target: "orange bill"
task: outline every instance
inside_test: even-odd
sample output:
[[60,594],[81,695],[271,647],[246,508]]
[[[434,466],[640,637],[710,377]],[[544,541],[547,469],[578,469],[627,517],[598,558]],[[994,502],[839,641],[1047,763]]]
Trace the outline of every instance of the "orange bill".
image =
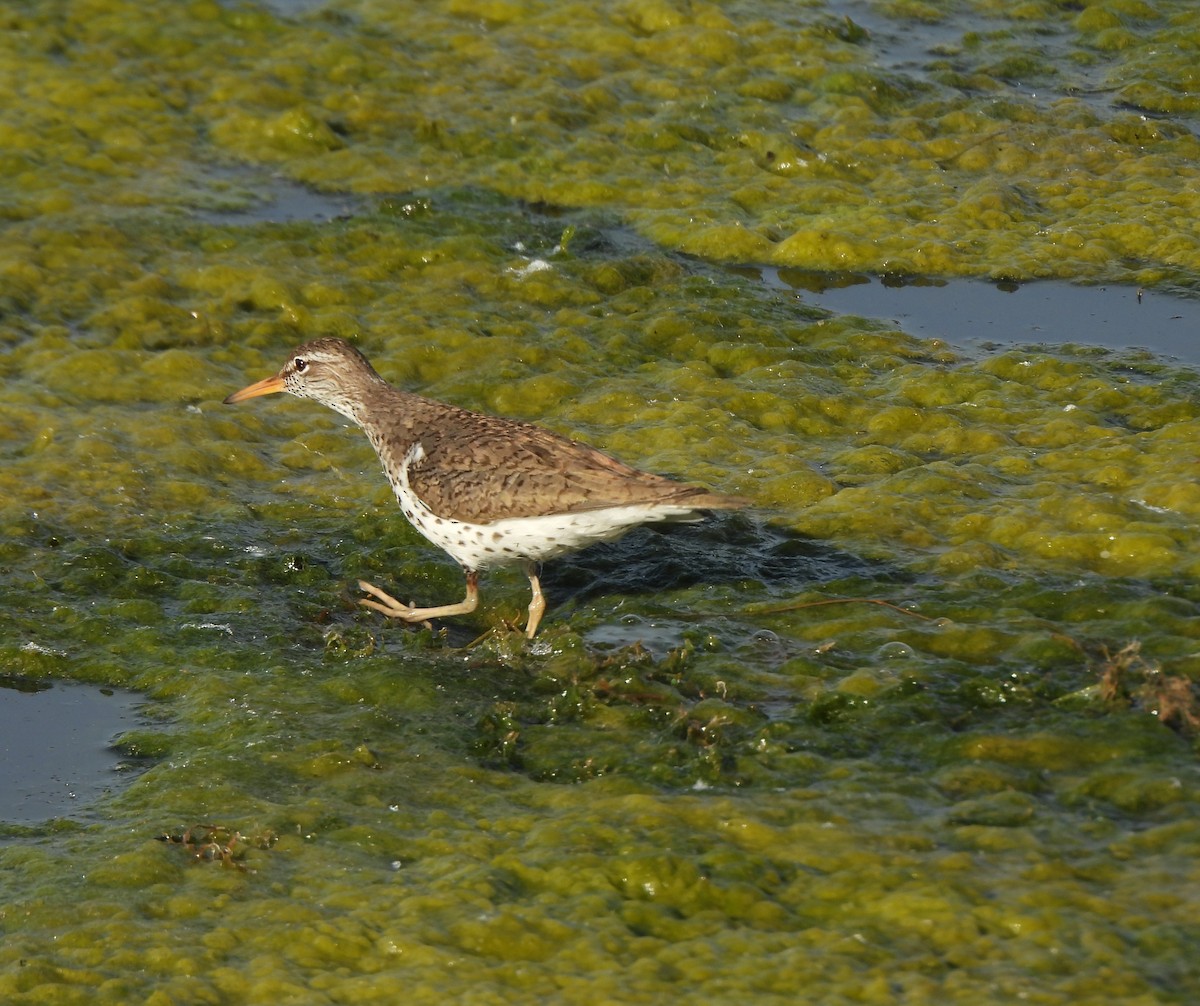
[[284,392],[286,388],[284,380],[281,376],[275,375],[248,386],[230,395],[224,400],[224,404],[234,404],[250,398],[276,393]]

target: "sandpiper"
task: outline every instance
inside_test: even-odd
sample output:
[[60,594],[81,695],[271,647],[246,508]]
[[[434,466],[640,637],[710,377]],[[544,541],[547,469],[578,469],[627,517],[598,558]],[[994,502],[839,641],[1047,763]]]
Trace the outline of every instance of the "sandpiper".
[[368,596],[358,602],[391,617],[413,622],[470,613],[478,606],[478,572],[490,567],[521,562],[533,589],[525,635],[533,639],[546,606],[539,582],[540,562],[615,537],[651,521],[699,521],[707,511],[742,508],[750,501],[634,469],[593,448],[528,423],[473,412],[395,388],[385,381],[355,347],[340,338],[321,338],[294,349],[280,372],[226,397],[227,404],[281,391],[317,400],[360,426],[374,447],[406,518],[424,537],[456,559],[466,574],[466,596],[459,603],[422,607],[404,604],[365,580],[358,585]]

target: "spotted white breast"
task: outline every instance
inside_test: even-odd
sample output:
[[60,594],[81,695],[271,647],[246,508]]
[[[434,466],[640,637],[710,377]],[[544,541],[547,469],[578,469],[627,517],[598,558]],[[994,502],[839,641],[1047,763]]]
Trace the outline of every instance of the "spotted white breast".
[[391,483],[405,517],[425,538],[445,551],[467,570],[476,570],[528,560],[539,562],[580,549],[596,542],[615,539],[634,527],[650,522],[700,520],[701,516],[696,508],[673,504],[643,504],[618,506],[567,513],[510,518],[479,524],[438,516],[412,491],[408,469],[424,460],[425,450],[419,441],[408,450]]

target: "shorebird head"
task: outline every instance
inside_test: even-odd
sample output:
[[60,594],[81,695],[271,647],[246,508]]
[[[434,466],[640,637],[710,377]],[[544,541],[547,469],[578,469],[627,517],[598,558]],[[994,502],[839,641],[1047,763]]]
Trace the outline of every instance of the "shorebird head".
[[278,373],[248,386],[230,395],[224,400],[225,404],[234,404],[250,398],[281,392],[286,392],[299,397],[312,398],[355,420],[354,408],[368,386],[382,381],[369,362],[354,346],[339,338],[322,338],[305,344],[294,350]]

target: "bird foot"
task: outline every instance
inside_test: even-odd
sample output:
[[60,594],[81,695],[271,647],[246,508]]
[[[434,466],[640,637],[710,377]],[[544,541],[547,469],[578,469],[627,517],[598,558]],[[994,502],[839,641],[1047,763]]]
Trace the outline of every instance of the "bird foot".
[[357,603],[380,612],[386,616],[408,621],[418,621],[425,617],[418,614],[420,610],[415,604],[405,605],[381,589],[365,581],[359,580],[360,589],[378,599],[361,598]]
[[359,604],[377,611],[389,617],[400,619],[407,622],[427,622],[430,618],[444,617],[470,613],[475,609],[477,602],[477,592],[469,587],[467,595],[463,601],[455,604],[427,607],[403,604],[381,589],[365,581],[359,580],[359,587],[375,599],[361,598]]

